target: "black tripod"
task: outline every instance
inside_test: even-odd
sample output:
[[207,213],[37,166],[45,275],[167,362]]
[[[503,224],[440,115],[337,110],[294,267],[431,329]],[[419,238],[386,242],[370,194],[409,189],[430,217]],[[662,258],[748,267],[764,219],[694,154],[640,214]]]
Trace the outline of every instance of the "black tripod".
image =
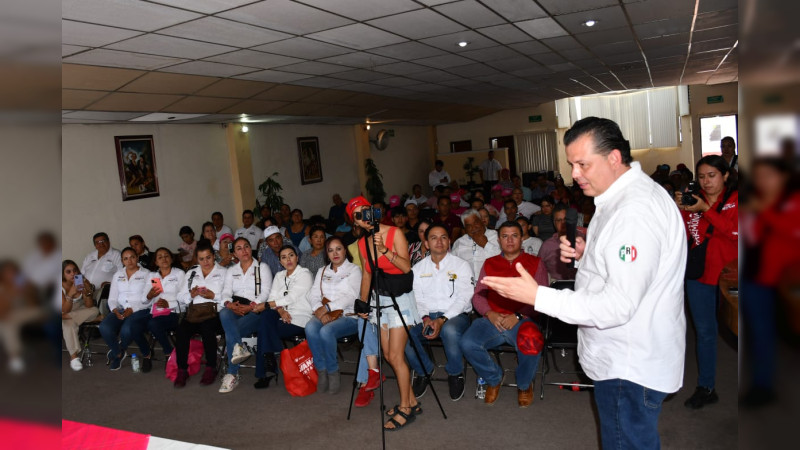
[[[373,229],[364,236],[367,259],[371,269],[372,275],[370,283],[370,296],[374,303],[378,332],[380,334],[381,310],[385,308],[393,308],[399,316],[412,348],[418,360],[421,360],[417,346],[413,342],[408,328],[392,290],[386,289],[385,292],[389,292],[393,304],[381,306],[378,297],[379,288],[383,273],[377,266],[377,262],[372,259],[372,254],[378,255],[377,247],[373,237],[372,252],[367,240],[370,235],[374,235],[379,228],[379,223],[373,223]],[[379,390],[380,412],[382,436],[382,445],[385,450],[385,431],[384,422],[385,410],[383,385],[382,356],[382,345],[378,342]],[[356,379],[361,359],[360,354],[363,348],[363,343],[368,319],[363,324],[358,345],[359,356],[356,367],[356,377],[354,377],[349,408],[347,417],[348,421],[351,415],[354,398],[358,383]],[[448,419],[434,387],[431,381],[431,374],[426,371],[424,375],[439,407],[444,419]],[[367,303],[372,303],[369,298]]]

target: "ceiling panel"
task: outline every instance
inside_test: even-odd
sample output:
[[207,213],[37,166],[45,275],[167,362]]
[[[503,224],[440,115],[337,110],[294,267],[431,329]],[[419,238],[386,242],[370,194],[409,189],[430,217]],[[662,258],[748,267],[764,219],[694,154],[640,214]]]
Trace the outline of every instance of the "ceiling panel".
[[502,44],[508,44],[530,40],[529,36],[516,27],[510,24],[506,24],[483,28],[476,30],[482,34]]
[[409,11],[421,8],[420,5],[410,0],[371,0],[367,1],[361,0],[297,0],[297,1],[337,14],[349,17],[355,20],[362,21]]
[[82,89],[105,90],[109,91],[114,90],[145,74],[147,72],[136,70],[89,66],[85,65],[63,64],[61,70],[61,84],[63,88],[70,89]]
[[350,70],[350,68],[348,67],[332,64],[324,63],[313,61],[307,61],[305,62],[284,66],[279,70],[288,72],[315,75],[323,75]]
[[556,21],[549,17],[545,18],[535,19],[527,21],[517,22],[516,25],[521,29],[531,36],[537,39],[542,39],[566,35],[567,33]]
[[123,93],[115,92],[93,103],[87,109],[99,111],[159,111],[163,108],[183,98],[183,96],[177,95],[150,94],[132,93]]
[[583,44],[580,43],[571,36],[561,36],[559,37],[544,39],[543,38],[540,42],[555,51],[559,51],[579,48],[583,48]]
[[84,51],[90,49],[87,47],[68,45],[62,44],[61,46],[62,58],[68,56]]
[[[628,26],[627,20],[621,7],[619,6],[608,7],[557,16],[555,19],[569,32],[575,34],[592,32],[606,30]],[[597,21],[593,27],[585,27],[584,23],[589,20]]]
[[168,36],[164,36],[155,34],[148,34],[110,45],[106,48],[117,50],[128,51],[133,51],[155,55],[175,57],[179,58],[198,59],[218,54],[237,50],[234,47],[224,46]]
[[446,55],[416,60],[416,63],[441,69],[451,67],[468,64],[472,62],[471,60],[460,56],[450,54],[452,55]]
[[353,83],[352,81],[329,77],[319,76],[290,81],[289,83],[302,86],[317,88],[339,88],[345,85]]
[[339,16],[288,0],[270,0],[245,6],[217,14],[222,17],[293,34],[302,34],[311,33],[352,23],[352,21]]
[[389,77],[391,76],[388,74],[362,69],[356,69],[348,71],[341,72],[331,75],[332,77],[352,81],[369,82],[380,79]]
[[194,61],[167,67],[160,70],[167,72],[206,75],[220,77],[228,77],[235,76],[257,71],[259,68],[241,66],[205,61]]
[[263,81],[275,83],[284,83],[311,77],[312,75],[301,74],[284,72],[272,70],[265,70],[241,75],[234,78],[258,81]]
[[435,7],[434,9],[454,20],[468,27],[473,28],[485,27],[506,23],[505,19],[499,16],[489,9],[474,0],[464,0]]
[[[421,40],[424,43],[441,49],[450,52],[459,53],[482,48],[495,47],[497,43],[474,31],[468,30],[460,32],[438,36]],[[457,44],[460,42],[467,42],[468,46],[461,47]]]
[[636,33],[640,38],[644,39],[683,33],[687,33],[691,30],[692,20],[692,16],[683,16],[681,17],[666,19],[642,24],[634,25],[634,29]]
[[403,87],[411,85],[420,84],[420,81],[404,77],[391,77],[373,81],[372,83],[386,86],[399,87]]
[[509,72],[535,67],[540,67],[539,63],[529,58],[523,57],[517,57],[508,59],[493,61],[487,64],[490,66],[502,71]]
[[259,94],[253,97],[255,99],[284,101],[298,101],[322,91],[319,89],[300,86],[286,85],[278,85],[273,88]]
[[286,56],[250,50],[239,50],[232,52],[207,58],[206,60],[215,62],[266,69],[304,62],[305,60]]
[[729,9],[722,11],[716,11],[702,14],[698,14],[696,24],[696,29],[707,29],[717,27],[726,26],[738,23],[738,9]]
[[91,111],[74,111],[67,114],[64,114],[63,117],[74,119],[79,119],[112,121],[125,121],[142,116],[142,112],[113,112]]
[[102,91],[76,90],[63,88],[61,94],[61,107],[67,109],[82,109],[106,95],[109,93]]
[[464,27],[434,11],[429,9],[422,9],[401,14],[373,20],[368,22],[369,24],[387,31],[412,39],[419,39],[464,30]]
[[222,97],[243,98],[248,98],[253,96],[258,93],[275,86],[274,84],[253,81],[230,79],[223,79],[197,92],[197,95]]
[[352,52],[352,50],[342,47],[322,42],[301,37],[289,39],[260,46],[253,48],[256,50],[288,56],[309,59],[316,59],[328,57]]
[[200,14],[156,4],[139,1],[133,2],[126,0],[61,0],[62,18],[103,25],[107,25],[144,31],[152,31],[194,19],[199,18]]
[[312,95],[303,100],[307,102],[320,103],[337,103],[356,94],[352,92],[332,89],[328,89]]
[[189,96],[164,108],[163,111],[167,112],[186,113],[215,113],[226,109],[241,101],[237,99],[227,98],[211,97]]
[[90,47],[99,47],[142,34],[142,32],[112,27],[91,24],[66,20],[62,20],[61,24],[62,30],[62,43]]
[[666,19],[674,17],[689,16],[694,14],[695,1],[666,2],[661,0],[647,0],[633,3],[626,3],[625,8],[631,18],[632,23],[636,24]]
[[256,100],[245,100],[235,105],[220,111],[221,113],[240,114],[266,114],[280,107],[287,105],[287,102]]
[[377,66],[373,69],[379,72],[387,73],[395,75],[406,75],[426,71],[430,69],[429,67],[407,62],[400,62],[398,63],[389,64],[385,65]]
[[158,3],[207,14],[211,14],[234,8],[245,4],[252,3],[254,0],[148,0],[154,3]]
[[406,41],[406,39],[395,34],[390,33],[361,23],[357,23],[308,35],[308,37],[314,39],[358,50],[363,50],[395,44]]
[[146,70],[153,70],[187,61],[186,59],[174,58],[136,53],[102,49],[95,49],[65,58],[62,62],[69,63],[117,67]]
[[369,52],[371,53],[402,60],[409,60],[428,57],[445,54],[445,52],[439,49],[417,42],[407,42],[389,46],[373,49]]
[[549,52],[550,50],[543,44],[540,41],[530,40],[529,41],[520,43],[512,44],[508,46],[512,48],[523,54],[528,55],[532,55]]
[[311,115],[317,110],[325,106],[320,104],[306,103],[298,103],[291,103],[271,111],[272,114],[285,115],[298,116],[302,116]]
[[420,82],[424,82],[437,83],[444,81],[456,79],[461,78],[457,75],[440,70],[428,70],[430,71],[416,73],[408,75],[407,78],[412,79],[417,81],[413,83],[409,83],[409,85],[414,84],[420,84]]
[[220,79],[214,77],[158,72],[151,72],[142,76],[120,88],[119,91],[170,94],[191,94],[219,80]]
[[538,0],[539,4],[543,6],[551,15],[560,15],[583,11],[591,10],[614,5],[618,3],[618,0]]
[[480,79],[479,77],[487,75],[499,73],[499,71],[487,65],[478,63],[454,67],[449,69],[450,72],[464,77]]
[[510,21],[519,21],[547,17],[548,14],[534,2],[529,0],[482,0],[482,3]]
[[157,33],[173,36],[238,47],[250,47],[293,37],[288,34],[224,19],[217,17],[205,17],[200,19],[160,30]]
[[375,66],[389,64],[395,62],[395,59],[364,52],[355,52],[322,59],[318,60],[321,62],[343,65],[351,67],[374,69]]

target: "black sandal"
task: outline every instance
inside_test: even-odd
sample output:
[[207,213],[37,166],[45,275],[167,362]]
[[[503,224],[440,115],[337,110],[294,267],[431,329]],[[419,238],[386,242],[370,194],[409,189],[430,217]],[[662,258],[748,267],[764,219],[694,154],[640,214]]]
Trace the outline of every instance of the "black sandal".
[[[417,415],[422,414],[423,411],[421,406],[421,402],[418,402],[415,406],[411,407],[412,413],[413,415]],[[386,415],[389,416],[394,416],[399,407],[399,405],[395,405],[394,407],[386,411]]]
[[[388,422],[384,424],[384,429],[388,431],[395,431],[403,428],[411,423],[416,419],[416,415],[412,412],[409,414],[402,412],[398,406],[396,411],[396,415],[398,415],[406,421],[401,425],[394,417],[389,418]],[[386,428],[386,424],[391,423],[395,426],[392,428]]]

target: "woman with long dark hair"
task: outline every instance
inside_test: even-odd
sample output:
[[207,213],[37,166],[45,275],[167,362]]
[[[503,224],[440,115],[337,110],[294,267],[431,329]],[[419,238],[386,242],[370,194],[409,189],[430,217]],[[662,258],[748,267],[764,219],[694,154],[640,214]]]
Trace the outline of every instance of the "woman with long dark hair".
[[696,166],[697,181],[700,188],[699,193],[691,193],[692,201],[682,201],[685,193],[676,193],[675,198],[686,226],[690,252],[702,246],[706,247],[702,273],[692,273],[692,263],[688,263],[686,286],[687,298],[697,336],[696,344],[699,373],[695,393],[683,403],[689,408],[698,409],[718,401],[718,396],[715,390],[717,332],[718,281],[724,265],[737,258],[738,234],[738,190],[729,181],[729,167],[721,156],[709,155],[699,160]]
[[62,281],[61,285],[62,299],[62,330],[65,343],[70,356],[70,367],[75,371],[80,371],[83,367],[80,357],[80,343],[78,335],[79,328],[82,323],[95,319],[99,314],[99,309],[93,304],[91,284],[84,277],[82,283],[76,283],[75,277],[81,273],[75,261],[65,260],[62,264]]
[[157,270],[151,273],[151,280],[159,279],[160,286],[157,290],[151,309],[151,317],[147,324],[147,328],[160,344],[166,356],[169,357],[173,350],[173,346],[168,336],[168,332],[177,330],[179,320],[179,313],[178,294],[181,288],[185,275],[184,271],[173,266],[172,252],[168,248],[161,247],[154,252]]

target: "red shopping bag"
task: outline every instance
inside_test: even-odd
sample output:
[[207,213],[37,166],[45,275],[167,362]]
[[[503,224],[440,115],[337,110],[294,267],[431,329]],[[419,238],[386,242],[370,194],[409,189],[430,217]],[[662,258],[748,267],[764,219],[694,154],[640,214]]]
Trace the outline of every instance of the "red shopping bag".
[[281,358],[280,367],[284,377],[284,383],[290,395],[300,397],[309,395],[316,392],[318,376],[317,372],[313,364],[313,357],[307,342],[304,341],[294,347],[281,351]]
[[[188,363],[188,369],[187,371],[190,376],[197,374],[200,370],[201,366],[201,361],[204,351],[203,342],[196,339],[190,339],[190,347],[187,361]],[[176,350],[173,350],[167,362],[165,377],[174,382],[177,377],[177,371],[178,373]]]

